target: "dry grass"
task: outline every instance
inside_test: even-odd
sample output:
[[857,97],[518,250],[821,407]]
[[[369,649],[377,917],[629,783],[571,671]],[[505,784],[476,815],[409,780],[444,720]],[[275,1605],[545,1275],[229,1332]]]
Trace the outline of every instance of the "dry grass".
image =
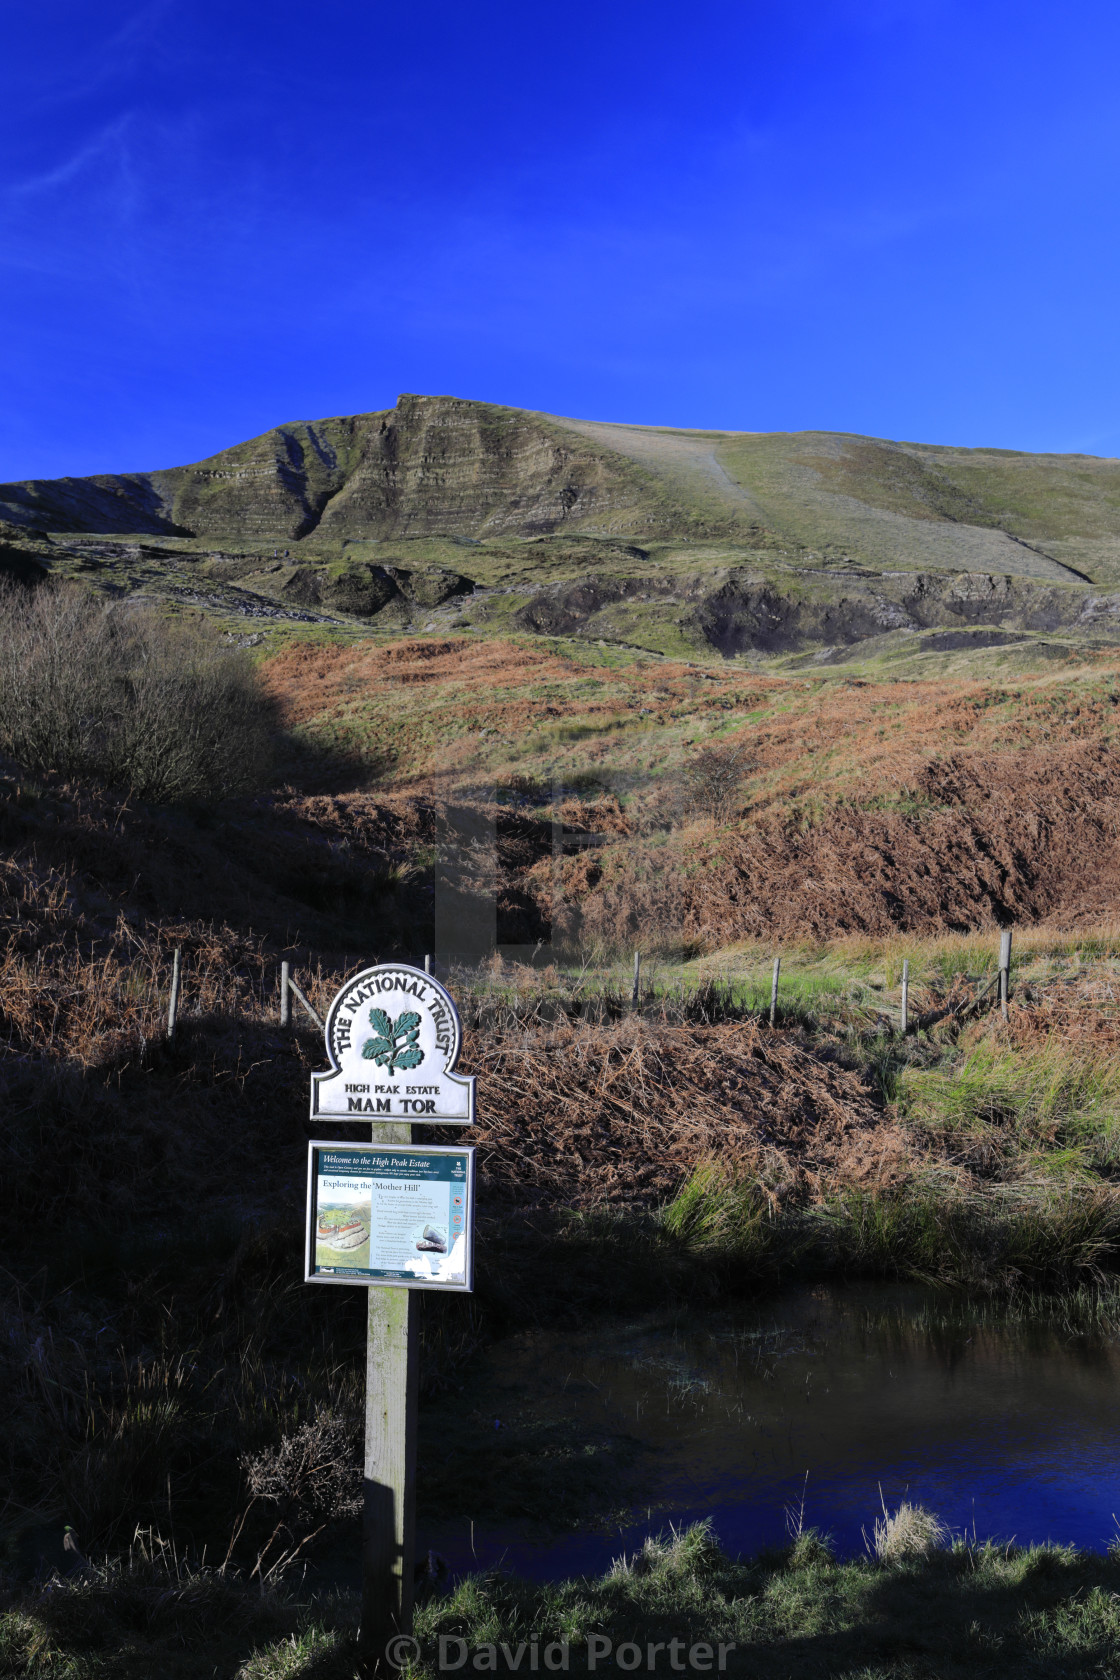
[[884,1503],[882,1516],[875,1521],[869,1549],[880,1563],[890,1565],[925,1560],[948,1543],[950,1531],[936,1516],[920,1505],[902,1501],[894,1512],[888,1512]]
[[[940,932],[1057,917],[1086,925],[1112,913],[1120,872],[1113,836],[1120,831],[1120,779],[1113,752],[1117,718],[1116,659],[1010,684],[829,682],[766,678],[732,668],[700,672],[681,663],[579,659],[513,643],[451,641],[335,650],[321,662],[295,649],[267,665],[265,678],[300,730],[351,750],[364,742],[383,759],[382,787],[476,800],[497,795],[563,824],[565,803],[582,793],[580,825],[603,838],[595,849],[571,848],[557,870],[548,836],[535,854],[503,857],[505,891],[531,900],[554,941],[583,949],[718,950],[737,940]],[[752,769],[738,790],[720,785],[718,816],[689,822],[691,784],[714,762]]]
[[136,918],[119,912],[113,926],[95,937],[75,903],[75,873],[48,869],[41,874],[29,859],[0,858],[0,1032],[10,1056],[48,1056],[86,1070],[133,1055],[140,1056],[165,1032],[172,950],[179,945],[186,953],[189,981],[185,1015],[259,1016],[273,964],[259,939],[196,923],[170,921],[156,929],[137,925]]
[[837,1183],[881,1188],[897,1183],[915,1164],[912,1153],[858,1074],[816,1056],[789,1033],[771,1034],[752,1021],[705,1026],[669,1026],[632,1017],[610,1026],[566,1023],[517,1031],[468,1045],[470,1065],[480,1078],[479,1169],[487,1194],[524,1205],[610,1206],[657,1205],[702,1163],[714,1155],[735,1172],[758,1183],[775,1203],[816,1199]]

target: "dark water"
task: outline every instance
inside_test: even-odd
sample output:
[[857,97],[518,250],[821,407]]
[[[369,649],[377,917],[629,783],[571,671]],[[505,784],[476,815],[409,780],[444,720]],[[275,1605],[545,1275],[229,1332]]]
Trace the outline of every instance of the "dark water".
[[1120,1338],[1078,1337],[1029,1324],[970,1321],[957,1308],[950,1319],[917,1292],[865,1289],[804,1291],[763,1309],[518,1336],[494,1349],[468,1381],[463,1398],[486,1429],[506,1411],[544,1421],[574,1420],[587,1431],[635,1437],[643,1441],[628,1509],[609,1524],[550,1534],[541,1523],[444,1521],[420,1523],[417,1543],[438,1549],[456,1573],[502,1563],[538,1580],[600,1571],[651,1533],[710,1517],[723,1546],[733,1555],[788,1541],[787,1508],[804,1509],[804,1524],[831,1531],[842,1554],[859,1553],[878,1513],[905,1498],[922,1503],[957,1531],[1021,1543],[1054,1541],[1101,1551],[1116,1536],[1120,1514]]

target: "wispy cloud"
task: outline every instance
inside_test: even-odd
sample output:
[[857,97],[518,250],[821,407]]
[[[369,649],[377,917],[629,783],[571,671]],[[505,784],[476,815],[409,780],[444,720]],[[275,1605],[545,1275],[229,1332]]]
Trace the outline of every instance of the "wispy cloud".
[[86,51],[61,56],[57,69],[48,61],[37,67],[33,93],[20,102],[28,115],[84,99],[130,76],[157,36],[161,25],[178,9],[181,0],[148,0],[131,11],[110,34],[98,36]]
[[126,112],[102,128],[62,160],[43,172],[7,183],[4,193],[16,199],[38,196],[68,184],[88,170],[102,165],[108,160],[119,166],[127,157],[127,133],[132,115]]

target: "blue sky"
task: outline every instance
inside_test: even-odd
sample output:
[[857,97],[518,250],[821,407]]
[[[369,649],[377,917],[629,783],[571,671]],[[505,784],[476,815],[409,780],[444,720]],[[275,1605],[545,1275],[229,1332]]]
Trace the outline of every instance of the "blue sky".
[[390,407],[400,391],[442,392],[591,418],[756,430],[833,429],[909,439],[1120,455],[1119,11],[1115,5],[933,0],[797,0],[479,4],[337,0],[326,9],[286,0],[156,0],[135,6],[40,0],[6,12],[0,87],[0,478],[154,468],[197,459],[281,421]]

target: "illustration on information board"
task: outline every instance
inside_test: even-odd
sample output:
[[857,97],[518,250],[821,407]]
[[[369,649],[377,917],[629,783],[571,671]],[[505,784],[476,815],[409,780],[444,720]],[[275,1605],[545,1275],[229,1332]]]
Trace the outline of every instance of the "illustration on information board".
[[327,1197],[319,1203],[316,1230],[316,1260],[319,1265],[332,1266],[342,1263],[348,1266],[364,1267],[369,1265],[369,1244],[371,1225],[371,1192],[369,1184],[349,1185],[336,1179],[331,1182]]
[[414,1275],[447,1282],[463,1282],[465,1275],[465,1240],[461,1231],[448,1248],[447,1231],[430,1223],[425,1223],[421,1232],[414,1242],[416,1255],[405,1262],[405,1270]]

